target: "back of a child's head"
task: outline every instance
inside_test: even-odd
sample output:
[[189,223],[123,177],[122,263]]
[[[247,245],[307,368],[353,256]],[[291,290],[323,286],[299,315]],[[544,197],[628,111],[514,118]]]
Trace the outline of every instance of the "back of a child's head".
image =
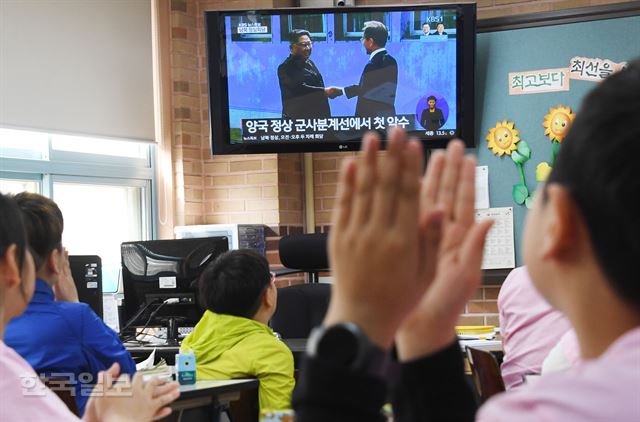
[[200,300],[204,308],[216,313],[233,315],[242,317],[251,318],[256,314],[262,302],[262,297],[271,280],[268,262],[265,257],[252,250],[242,249],[227,252],[221,255],[206,268],[199,279],[199,286]]
[[21,268],[24,260],[27,244],[25,231],[21,214],[19,209],[15,201],[11,196],[0,193],[0,258],[4,257],[8,248],[12,245],[16,244],[16,257],[17,263]]
[[625,69],[611,76],[594,89],[585,99],[561,148],[548,182],[562,185],[569,191],[577,206],[588,231],[597,261],[617,295],[640,311],[640,282],[638,278],[637,261],[640,255],[640,60],[636,60]]
[[22,213],[28,239],[34,259],[36,264],[36,268],[40,268],[44,261],[54,249],[61,249],[62,245],[61,243],[64,224],[62,214],[58,206],[50,199],[35,193],[23,192],[15,196],[16,202]]

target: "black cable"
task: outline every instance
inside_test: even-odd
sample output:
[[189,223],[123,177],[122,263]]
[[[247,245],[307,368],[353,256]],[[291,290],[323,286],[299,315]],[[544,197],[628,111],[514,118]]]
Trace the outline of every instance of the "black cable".
[[[144,326],[141,330],[133,335],[133,339],[137,341],[137,337],[141,334],[143,334],[145,329],[147,329],[151,321],[162,307],[167,304],[167,301],[164,301],[151,313]],[[128,338],[128,339],[124,341],[128,341],[132,338]]]
[[126,329],[127,329],[146,311],[151,305],[156,303],[159,299],[155,298],[143,307],[131,318],[129,320],[125,325],[124,327],[120,329],[120,336],[124,335]]

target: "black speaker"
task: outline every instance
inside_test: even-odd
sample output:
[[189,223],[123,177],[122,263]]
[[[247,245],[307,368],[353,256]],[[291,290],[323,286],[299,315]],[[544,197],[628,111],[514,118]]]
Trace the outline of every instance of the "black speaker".
[[70,255],[69,258],[72,276],[75,282],[80,301],[89,305],[102,320],[103,317],[103,303],[102,280],[102,274],[101,257],[94,255]]

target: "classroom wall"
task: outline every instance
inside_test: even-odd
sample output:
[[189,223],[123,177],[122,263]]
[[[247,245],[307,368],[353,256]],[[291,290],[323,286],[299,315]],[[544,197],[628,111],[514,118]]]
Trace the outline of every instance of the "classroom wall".
[[[268,226],[268,259],[276,268],[280,263],[277,250],[279,236],[302,231],[304,214],[304,196],[301,154],[276,154],[211,157],[209,152],[208,89],[207,85],[203,13],[207,10],[280,7],[295,6],[298,2],[294,0],[251,1],[247,0],[163,0],[159,6],[169,8],[171,62],[170,69],[172,87],[170,103],[172,122],[171,156],[174,191],[173,216],[174,224],[237,223],[260,223]],[[340,162],[351,153],[314,153],[313,157],[314,209],[316,231],[328,231],[335,202],[337,176]],[[478,0],[479,19],[624,2],[613,0]],[[498,324],[496,301],[499,287],[487,286],[479,289],[468,304],[458,323],[469,325]],[[388,0],[356,1],[360,5],[389,4]],[[278,283],[282,285],[304,282],[301,278],[292,277]],[[395,2],[411,4],[414,0]]]

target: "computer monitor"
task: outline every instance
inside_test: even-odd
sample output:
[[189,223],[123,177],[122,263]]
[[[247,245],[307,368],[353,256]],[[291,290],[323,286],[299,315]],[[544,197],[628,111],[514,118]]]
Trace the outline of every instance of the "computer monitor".
[[178,339],[178,326],[194,326],[199,320],[204,312],[198,300],[198,281],[199,277],[208,264],[228,249],[228,240],[226,236],[200,238],[125,242],[121,246],[122,268],[122,277],[124,293],[124,303],[121,323],[123,336],[128,327],[137,327],[167,325],[167,344],[176,344]]

